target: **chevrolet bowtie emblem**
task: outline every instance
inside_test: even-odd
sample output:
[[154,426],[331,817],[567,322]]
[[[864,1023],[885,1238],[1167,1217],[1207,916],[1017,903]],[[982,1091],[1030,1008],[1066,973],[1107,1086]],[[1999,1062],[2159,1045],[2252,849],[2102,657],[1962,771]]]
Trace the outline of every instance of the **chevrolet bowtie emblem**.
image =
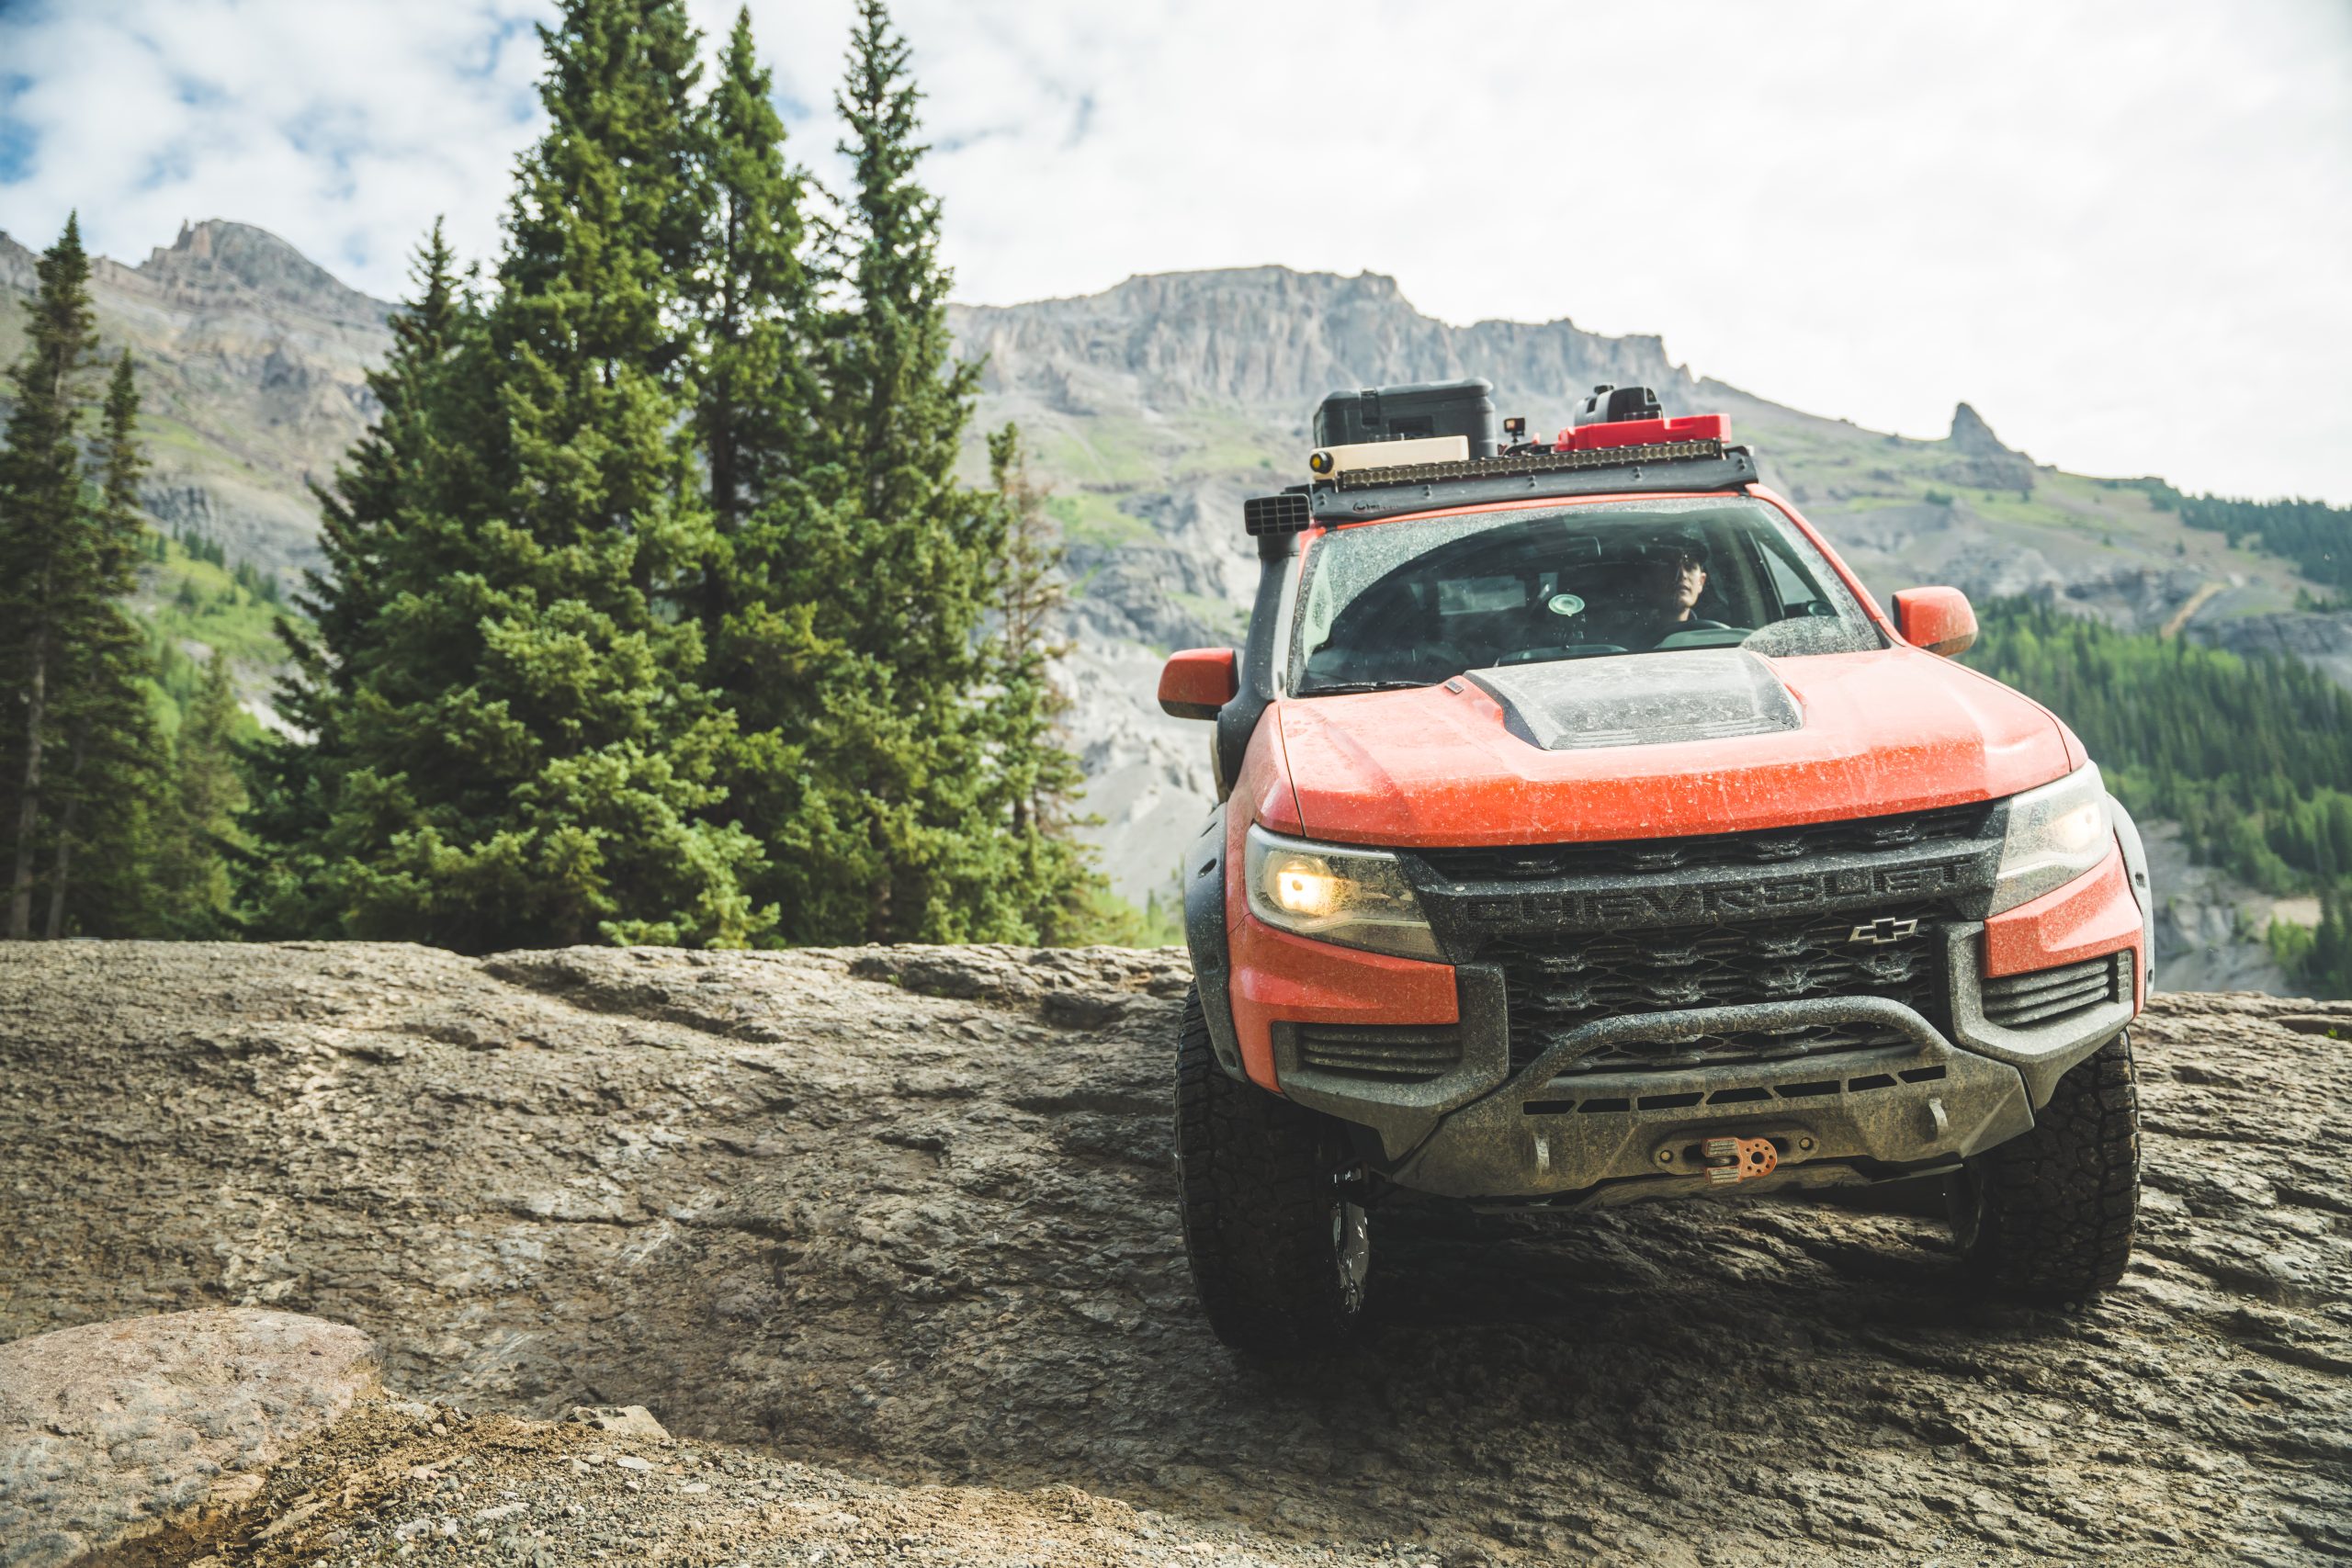
[[1899,942],[1915,934],[1920,923],[1917,919],[1898,919],[1883,916],[1871,923],[1853,926],[1848,942],[1884,944]]

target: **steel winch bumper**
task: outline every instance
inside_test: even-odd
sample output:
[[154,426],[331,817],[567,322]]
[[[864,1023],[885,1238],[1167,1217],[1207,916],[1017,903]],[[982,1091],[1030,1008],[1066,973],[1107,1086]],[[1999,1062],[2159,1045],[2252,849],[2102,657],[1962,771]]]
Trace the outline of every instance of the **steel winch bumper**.
[[[1943,931],[1951,1035],[1904,1003],[1871,996],[1768,1002],[1597,1020],[1562,1035],[1521,1072],[1510,1072],[1502,974],[1487,965],[1460,965],[1461,1060],[1442,1077],[1417,1082],[1379,1081],[1307,1064],[1294,1030],[1276,1029],[1273,1052],[1284,1094],[1369,1130],[1379,1144],[1374,1164],[1401,1186],[1453,1198],[1609,1202],[1730,1190],[1747,1191],[1884,1179],[1950,1166],[2028,1131],[2061,1076],[2131,1021],[2130,1000],[2104,1002],[2038,1029],[2005,1029],[1988,1022],[1980,1005],[1977,954],[1982,926],[1965,922]],[[1899,1043],[1787,1059],[1638,1071],[1570,1071],[1576,1062],[1607,1046],[1826,1023],[1871,1024],[1898,1034]],[[1717,1139],[1767,1140],[1772,1158],[1738,1160]]]

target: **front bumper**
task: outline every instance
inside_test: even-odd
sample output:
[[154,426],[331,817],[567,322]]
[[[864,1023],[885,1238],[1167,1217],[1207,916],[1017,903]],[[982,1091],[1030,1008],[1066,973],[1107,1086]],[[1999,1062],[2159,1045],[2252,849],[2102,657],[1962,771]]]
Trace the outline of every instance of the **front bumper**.
[[[1277,1024],[1271,1032],[1275,1075],[1287,1097],[1373,1131],[1383,1173],[1412,1190],[1470,1199],[1578,1198],[1609,1202],[1714,1190],[1699,1148],[1707,1137],[1770,1138],[1779,1168],[1738,1191],[1878,1179],[1943,1168],[2028,1131],[2059,1077],[2129,1022],[2136,1008],[2130,992],[2039,1027],[2006,1028],[1986,1018],[1979,979],[1984,925],[1958,921],[1941,930],[1951,1035],[1902,1002],[1868,997],[1771,1002],[1602,1019],[1565,1034],[1521,1071],[1512,1073],[1500,971],[1476,963],[1459,966],[1459,1061],[1441,1077],[1401,1083],[1315,1064],[1300,1026]],[[1564,1072],[1581,1057],[1609,1045],[1845,1021],[1895,1031],[1902,1044],[1781,1060],[1623,1072]]]

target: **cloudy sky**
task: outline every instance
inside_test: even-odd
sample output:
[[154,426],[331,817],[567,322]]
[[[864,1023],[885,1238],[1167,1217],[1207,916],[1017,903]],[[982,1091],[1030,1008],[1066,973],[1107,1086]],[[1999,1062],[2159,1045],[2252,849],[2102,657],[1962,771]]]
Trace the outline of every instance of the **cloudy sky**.
[[[1449,320],[1566,318],[1605,333],[1656,333],[1692,369],[1798,407],[1914,435],[1941,434],[1956,400],[1972,400],[2011,445],[2082,472],[2165,475],[2193,489],[2352,500],[2352,5],[2344,0],[1905,5],[1690,0],[1674,6],[1306,5],[1284,0],[901,0],[897,15],[914,43],[960,297],[990,303],[1096,291],[1136,272],[1258,264],[1393,275],[1421,310]],[[360,288],[396,294],[408,248],[437,212],[469,253],[490,254],[512,159],[535,132],[537,0],[0,0],[0,227],[38,246],[75,206],[96,249],[135,261],[188,218],[230,217],[276,231]],[[849,0],[752,0],[798,156],[824,176],[838,169],[829,103],[847,30]],[[722,33],[734,4],[695,0],[704,28]]]

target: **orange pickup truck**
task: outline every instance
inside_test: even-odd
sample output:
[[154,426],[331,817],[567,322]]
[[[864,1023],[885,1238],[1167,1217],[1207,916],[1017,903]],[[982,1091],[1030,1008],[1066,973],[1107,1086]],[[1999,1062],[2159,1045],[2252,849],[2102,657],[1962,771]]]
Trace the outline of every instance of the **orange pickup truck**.
[[1186,1247],[1208,1320],[1230,1344],[1279,1354],[1333,1344],[1362,1311],[1377,1212],[1402,1190],[1476,1204],[1566,1210],[1664,1198],[1784,1193],[1942,1175],[1969,1272],[1996,1290],[2074,1299],[2114,1284],[2130,1254],[2138,1188],[2137,1108],[2128,1033],[2148,987],[2153,903],[2138,833],[2067,725],[2030,699],[1951,660],[1975,636],[1974,614],[1956,589],[1912,589],[1883,611],[1792,504],[1768,490],[1719,414],[1662,419],[1645,389],[1600,388],[1556,439],[1529,441],[1516,419],[1499,435],[1483,381],[1336,394],[1317,414],[1316,448],[1306,482],[1244,503],[1262,567],[1245,649],[1187,649],[1168,660],[1158,694],[1168,713],[1212,721],[1219,800],[1184,864],[1186,931],[1197,975],[1178,1042],[1179,1156]]

